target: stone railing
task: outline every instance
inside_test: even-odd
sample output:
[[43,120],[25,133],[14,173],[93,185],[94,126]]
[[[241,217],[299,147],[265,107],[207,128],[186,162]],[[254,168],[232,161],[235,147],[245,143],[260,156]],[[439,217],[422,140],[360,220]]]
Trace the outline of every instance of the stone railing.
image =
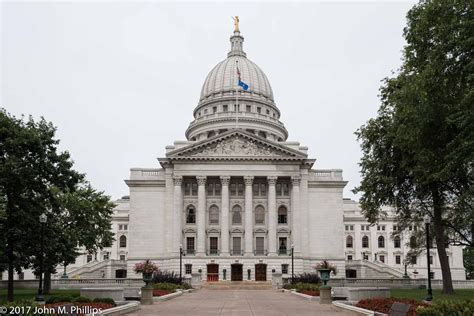
[[314,172],[315,180],[342,180],[342,170],[338,169],[315,169]]
[[145,177],[146,178],[155,178],[160,175],[160,169],[152,168],[132,168],[131,171],[130,179],[140,179]]
[[[102,278],[80,279],[70,278],[72,279],[51,279],[51,285],[52,289],[77,289],[87,287],[140,287],[144,285],[143,279],[137,278],[118,278],[106,279]],[[39,280],[14,280],[14,288],[37,288]],[[7,288],[7,281],[3,279],[0,283],[0,288]]]

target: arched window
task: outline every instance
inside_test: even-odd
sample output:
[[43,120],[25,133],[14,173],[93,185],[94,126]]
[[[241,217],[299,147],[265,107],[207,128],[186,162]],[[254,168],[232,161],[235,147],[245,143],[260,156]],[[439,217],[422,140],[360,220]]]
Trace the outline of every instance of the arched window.
[[346,241],[346,248],[353,248],[353,240],[352,236],[347,236]]
[[395,236],[394,239],[394,248],[401,248],[401,240],[399,236]]
[[209,210],[209,224],[212,225],[219,224],[219,210],[217,206],[213,205],[212,205]]
[[260,205],[255,208],[255,224],[264,224],[265,222],[265,212],[264,208]]
[[122,249],[123,248],[127,247],[127,240],[126,236],[122,235],[119,239],[119,245]]
[[287,224],[288,222],[288,217],[287,210],[285,206],[280,206],[278,210],[278,224]]
[[410,248],[416,248],[417,246],[417,241],[415,236],[411,236],[410,239]]
[[242,213],[241,215],[242,210],[240,206],[237,205],[233,207],[232,212],[232,224],[234,225],[238,225],[242,224]]
[[196,212],[194,206],[189,206],[186,211],[186,224],[195,224],[196,222]]
[[378,239],[378,247],[381,248],[385,248],[385,238],[383,236],[379,236]]
[[369,246],[369,240],[368,236],[363,236],[362,239],[362,247],[364,248],[368,248]]

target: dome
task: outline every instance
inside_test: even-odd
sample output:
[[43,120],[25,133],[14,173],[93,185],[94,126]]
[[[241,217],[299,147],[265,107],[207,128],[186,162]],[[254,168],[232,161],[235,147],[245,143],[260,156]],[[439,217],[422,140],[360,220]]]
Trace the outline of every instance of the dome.
[[[275,103],[272,89],[266,75],[255,63],[248,59],[243,49],[243,43],[244,39],[237,27],[230,38],[231,46],[226,59],[218,63],[208,74],[202,87],[199,102],[193,113],[195,120],[191,122],[186,132],[186,139],[193,141],[200,141],[214,136],[231,129],[243,129],[260,137],[274,141],[286,141],[288,133],[282,122],[279,121],[280,112]],[[247,85],[246,89],[239,85],[239,73],[241,81]]]
[[237,64],[241,74],[241,80],[249,86],[249,91],[273,101],[273,93],[269,82],[265,74],[256,64],[245,57],[237,55],[235,56],[231,56],[217,64],[210,72],[207,76],[203,85],[201,93],[200,100],[203,100],[215,94],[234,91],[238,88],[237,83]]

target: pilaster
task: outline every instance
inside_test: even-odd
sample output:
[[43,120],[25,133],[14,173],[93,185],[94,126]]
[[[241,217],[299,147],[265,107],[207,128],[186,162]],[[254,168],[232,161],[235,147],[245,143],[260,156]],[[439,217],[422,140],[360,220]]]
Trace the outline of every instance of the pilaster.
[[276,198],[276,187],[277,177],[273,176],[267,177],[268,185],[268,250],[269,256],[277,256],[277,242],[276,240],[277,236],[276,231],[277,221]]
[[174,188],[173,219],[173,233],[172,244],[173,246],[172,253],[179,253],[179,246],[182,241],[182,219],[181,219],[183,210],[183,206],[182,183],[182,176],[174,176],[173,179]]
[[252,187],[254,176],[244,176],[245,190],[245,256],[253,256],[253,215],[253,198]]
[[294,253],[298,255],[301,253],[301,221],[300,198],[300,185],[301,177],[297,176],[293,176],[291,179],[292,184],[291,199],[291,205],[293,217],[292,224],[292,232],[293,232],[292,236],[294,247]]
[[205,188],[206,182],[206,176],[198,176],[196,177],[198,184],[198,196],[197,219],[197,224],[196,222],[197,230],[197,255],[205,255],[205,248],[206,242],[205,237],[206,237],[205,233],[206,225],[206,186]]
[[221,176],[220,178],[222,187],[221,192],[221,251],[221,256],[229,256],[229,190],[230,176]]

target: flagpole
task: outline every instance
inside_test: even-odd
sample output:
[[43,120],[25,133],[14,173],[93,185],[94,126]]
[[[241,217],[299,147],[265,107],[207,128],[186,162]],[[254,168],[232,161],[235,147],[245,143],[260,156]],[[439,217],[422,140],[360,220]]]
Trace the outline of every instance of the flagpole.
[[[236,120],[235,124],[236,124],[235,128],[238,129],[238,111],[239,105],[238,101],[239,91],[239,84],[237,84],[236,87],[236,103],[235,108],[236,116]],[[238,70],[238,58],[236,61],[237,68]],[[240,78],[239,79],[240,81]]]

